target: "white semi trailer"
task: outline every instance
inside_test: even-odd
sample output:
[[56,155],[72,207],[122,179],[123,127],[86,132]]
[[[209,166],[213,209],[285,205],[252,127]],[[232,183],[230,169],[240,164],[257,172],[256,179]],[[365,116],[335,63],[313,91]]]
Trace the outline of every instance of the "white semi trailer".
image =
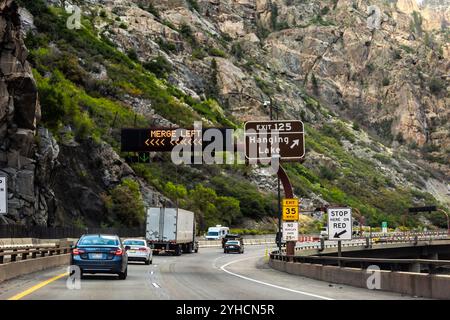
[[182,252],[187,253],[198,252],[198,241],[196,241],[195,233],[195,216],[194,212],[189,211],[177,208],[152,207],[147,210],[146,235],[146,239],[153,249],[153,254],[158,254],[163,251],[167,252],[171,252],[175,255],[181,255]]

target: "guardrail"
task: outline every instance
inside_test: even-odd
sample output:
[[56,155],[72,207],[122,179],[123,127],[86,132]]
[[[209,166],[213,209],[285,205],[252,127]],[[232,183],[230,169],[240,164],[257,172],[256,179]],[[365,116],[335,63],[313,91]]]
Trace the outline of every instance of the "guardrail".
[[[425,236],[410,236],[394,238],[382,238],[378,239],[368,238],[362,238],[349,241],[342,241],[342,247],[347,247],[364,246],[368,248],[375,244],[384,244],[407,243],[412,243],[416,245],[419,241],[429,241],[450,240],[450,237],[446,234],[441,234],[433,237]],[[337,242],[332,244],[325,244],[322,246],[321,242],[300,242],[295,248],[296,251],[302,250],[315,249],[337,248],[338,246]]]
[[19,260],[16,258],[20,257],[19,261],[23,261],[28,259],[29,256],[32,259],[39,257],[43,257],[70,253],[70,247],[64,246],[55,245],[53,246],[38,246],[22,247],[18,247],[0,248],[0,264],[5,264],[6,257],[10,257],[8,262],[16,262]]

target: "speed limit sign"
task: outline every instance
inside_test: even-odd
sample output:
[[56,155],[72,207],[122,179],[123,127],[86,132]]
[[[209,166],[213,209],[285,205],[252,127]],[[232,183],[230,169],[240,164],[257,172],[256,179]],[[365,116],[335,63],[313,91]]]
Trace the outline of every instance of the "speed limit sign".
[[283,219],[283,220],[288,221],[297,221],[299,218],[299,203],[298,199],[283,199],[282,213]]

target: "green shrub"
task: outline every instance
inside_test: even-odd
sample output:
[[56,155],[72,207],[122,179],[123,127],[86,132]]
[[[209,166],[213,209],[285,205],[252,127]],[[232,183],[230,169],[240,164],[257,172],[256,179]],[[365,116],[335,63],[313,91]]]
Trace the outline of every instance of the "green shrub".
[[210,48],[208,51],[211,56],[222,57],[226,57],[226,55],[224,51],[220,49],[216,48]]
[[204,48],[198,48],[198,47],[194,49],[192,55],[193,58],[196,59],[202,60],[203,59],[207,56],[207,53],[202,49]]
[[195,11],[200,12],[200,8],[197,1],[195,0],[187,0],[189,8],[192,10],[197,10]]
[[113,215],[117,217],[118,221],[123,225],[129,227],[135,227],[143,224],[145,220],[145,210],[138,182],[131,179],[125,179],[110,192],[111,202],[111,211]]
[[157,76],[158,78],[162,78],[167,79],[168,75],[172,72],[173,69],[171,64],[170,63],[166,58],[162,56],[158,56],[158,57],[152,59],[151,61],[144,63],[143,67]]
[[159,19],[160,18],[160,14],[159,12],[152,2],[149,2],[147,6],[143,5],[144,4],[140,5],[140,7],[141,9],[146,11],[150,13],[154,16]]
[[231,49],[231,54],[233,55],[239,60],[243,58],[243,50],[240,42],[235,42],[237,43],[233,43]]
[[316,78],[314,73],[312,73],[311,80],[313,91],[313,92],[317,97],[319,94],[319,87],[318,82]]
[[127,51],[126,53],[129,58],[134,61],[139,62],[138,54],[137,53],[135,49],[132,48],[128,50]]
[[366,68],[368,72],[368,73],[372,73],[375,69],[375,65],[374,67],[373,63],[368,63],[366,64]]
[[382,85],[384,86],[388,86],[390,83],[390,81],[388,77],[384,77],[382,81]]
[[218,73],[219,75],[218,67],[216,59],[213,58],[211,61],[211,67],[209,83],[208,83],[206,92],[208,96],[217,99],[219,98],[220,90],[218,83]]
[[263,92],[267,95],[270,96],[274,94],[274,91],[270,86],[268,82],[258,77],[255,77],[254,79],[256,83],[256,84],[261,90]]
[[161,49],[167,53],[174,52],[175,52],[177,48],[175,44],[169,41],[164,41],[163,39],[159,38],[158,38],[157,42]]
[[192,30],[190,26],[184,23],[183,23],[180,25],[179,32],[190,44],[194,46],[196,43],[196,41]]
[[326,166],[320,166],[319,168],[320,176],[321,178],[329,180],[333,180],[337,178],[337,174],[336,170],[334,170]]
[[423,31],[422,26],[423,21],[422,17],[419,12],[413,11],[412,15],[413,19],[410,25],[410,28],[412,32],[416,32],[420,35],[421,35]]
[[272,3],[271,6],[271,20],[272,30],[277,30],[278,11],[278,7],[276,3]]
[[329,7],[325,6],[325,7],[321,9],[321,15],[325,15],[328,14],[330,10]]
[[444,88],[444,82],[441,80],[437,78],[432,78],[429,83],[429,87],[430,91],[434,94],[439,94]]
[[333,22],[324,20],[320,14],[319,14],[314,17],[314,18],[310,20],[310,24],[317,25],[327,26],[331,26],[335,24]]
[[373,158],[374,158],[378,160],[384,164],[388,164],[392,163],[391,157],[385,155],[380,153],[378,153],[373,156]]
[[410,53],[410,54],[414,52],[414,51],[415,50],[410,47],[406,45],[400,45],[400,48],[404,50],[405,52]]

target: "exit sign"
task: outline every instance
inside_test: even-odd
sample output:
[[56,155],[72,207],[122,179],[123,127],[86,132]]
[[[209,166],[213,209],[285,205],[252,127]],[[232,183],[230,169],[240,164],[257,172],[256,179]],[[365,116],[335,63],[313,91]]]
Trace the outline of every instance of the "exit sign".
[[299,217],[299,200],[294,198],[290,199],[285,198],[287,199],[283,199],[282,206],[282,212],[283,220],[288,221],[298,221]]

